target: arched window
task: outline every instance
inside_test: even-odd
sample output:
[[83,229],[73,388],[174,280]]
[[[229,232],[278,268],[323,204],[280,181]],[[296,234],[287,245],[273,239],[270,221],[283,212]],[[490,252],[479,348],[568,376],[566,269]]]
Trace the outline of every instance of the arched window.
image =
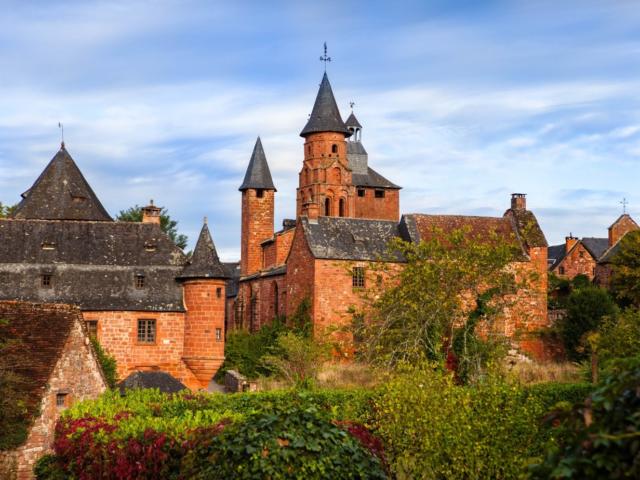
[[333,144],[331,149],[332,153],[336,153],[338,152],[338,148],[337,144]]
[[325,201],[325,216],[330,216],[331,214],[331,202],[330,198],[326,198]]
[[346,204],[344,197],[339,200],[339,215],[340,217],[344,217],[345,216]]
[[274,316],[278,316],[279,314],[279,299],[278,284],[274,280],[273,285],[273,291],[274,311]]

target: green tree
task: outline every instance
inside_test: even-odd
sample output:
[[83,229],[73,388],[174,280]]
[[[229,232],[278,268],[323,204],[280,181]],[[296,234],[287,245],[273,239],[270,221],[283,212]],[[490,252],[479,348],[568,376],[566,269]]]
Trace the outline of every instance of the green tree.
[[601,361],[607,362],[617,358],[627,358],[635,356],[640,356],[640,311],[631,308],[627,308],[617,318],[613,317],[605,318],[598,331],[597,346],[598,355]]
[[[413,364],[425,359],[444,364],[455,348],[458,365],[486,367],[487,362],[478,360],[479,326],[487,327],[483,340],[485,347],[498,344],[500,336],[492,334],[492,327],[507,303],[516,286],[514,275],[507,266],[517,255],[514,244],[494,235],[490,239],[473,236],[468,230],[461,229],[447,234],[441,231],[435,231],[432,239],[415,244],[397,239],[390,244],[390,251],[401,254],[406,261],[402,268],[394,270],[381,262],[371,266],[381,278],[388,277],[378,288],[368,289],[364,294],[367,307],[364,320],[353,334],[362,341],[360,348],[368,360],[388,366],[403,362]],[[490,356],[485,349],[480,355],[486,359]],[[469,378],[475,375],[468,371]]]
[[14,213],[17,208],[18,204],[12,205],[4,205],[1,201],[0,203],[0,218],[6,218],[10,216]]
[[566,305],[567,315],[559,321],[557,327],[568,357],[574,360],[583,360],[588,356],[587,335],[597,330],[601,324],[603,318],[609,316],[614,317],[617,313],[617,307],[611,295],[604,289],[593,286],[575,290],[569,295]]
[[621,302],[640,307],[640,229],[626,234],[620,241],[619,250],[612,260],[613,266],[611,281],[611,289],[614,294]]
[[[178,247],[182,249],[186,248],[188,241],[188,237],[183,234],[179,234],[177,228],[178,222],[170,217],[166,208],[162,207],[160,215],[160,227],[171,239]],[[141,222],[143,217],[142,208],[138,204],[126,210],[121,210],[116,218],[118,221],[137,222]]]

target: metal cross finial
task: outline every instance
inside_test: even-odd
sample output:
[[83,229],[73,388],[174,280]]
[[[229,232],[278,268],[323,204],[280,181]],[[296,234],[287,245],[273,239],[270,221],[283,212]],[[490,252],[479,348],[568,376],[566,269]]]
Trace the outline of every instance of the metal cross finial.
[[353,111],[353,108],[355,104],[355,102],[351,101],[349,104],[352,111]]
[[628,204],[628,200],[627,202],[626,198],[624,198],[618,203],[622,204],[623,208],[623,214],[626,214],[626,207]]
[[60,122],[59,121],[58,126],[61,130],[61,146],[64,147],[64,127],[62,123]]
[[328,43],[324,42],[324,55],[320,57],[320,61],[323,61],[324,63],[324,68],[326,74],[326,68],[327,62],[331,62],[331,56],[330,58],[327,54],[327,44]]

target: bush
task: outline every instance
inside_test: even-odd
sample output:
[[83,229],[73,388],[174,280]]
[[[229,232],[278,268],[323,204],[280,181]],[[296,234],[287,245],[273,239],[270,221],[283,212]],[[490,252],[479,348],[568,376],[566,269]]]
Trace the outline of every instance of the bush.
[[615,362],[610,372],[586,402],[581,402],[568,411],[559,411],[549,417],[549,421],[559,426],[560,440],[559,445],[552,448],[544,461],[532,468],[532,476],[537,479],[640,478],[640,397],[640,356]]
[[616,358],[626,358],[640,355],[640,310],[629,308],[616,318],[609,318],[604,321],[599,330],[599,334],[597,341],[598,357],[605,363]]

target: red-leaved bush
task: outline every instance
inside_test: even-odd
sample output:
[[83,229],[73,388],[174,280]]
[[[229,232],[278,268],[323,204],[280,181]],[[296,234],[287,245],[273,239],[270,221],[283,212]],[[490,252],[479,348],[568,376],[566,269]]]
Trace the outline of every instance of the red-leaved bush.
[[373,434],[363,425],[359,423],[350,421],[336,421],[335,424],[347,432],[357,440],[365,448],[370,451],[371,454],[379,458],[384,465],[387,465],[384,452],[384,447],[381,439]]

